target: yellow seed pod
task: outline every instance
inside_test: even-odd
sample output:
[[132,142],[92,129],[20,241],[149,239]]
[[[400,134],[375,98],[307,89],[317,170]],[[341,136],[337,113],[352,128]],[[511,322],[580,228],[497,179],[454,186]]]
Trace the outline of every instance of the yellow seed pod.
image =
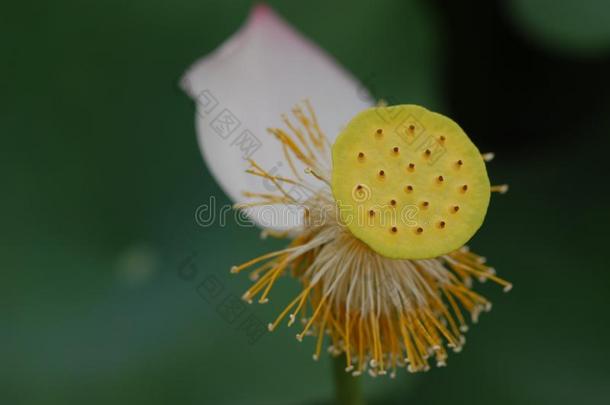
[[462,247],[475,233],[483,222],[490,199],[490,185],[484,161],[479,151],[460,127],[449,118],[416,105],[399,105],[395,106],[370,108],[356,115],[338,137],[332,149],[333,160],[332,189],[340,210],[341,221],[358,238],[384,257],[405,259],[420,259],[436,257]]

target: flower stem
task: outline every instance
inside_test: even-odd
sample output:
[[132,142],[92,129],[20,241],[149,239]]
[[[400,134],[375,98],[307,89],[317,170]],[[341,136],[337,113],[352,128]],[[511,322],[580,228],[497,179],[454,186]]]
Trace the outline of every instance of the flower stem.
[[346,360],[344,355],[333,357],[333,369],[335,385],[336,401],[336,405],[365,405],[364,397],[362,393],[361,378],[352,376],[352,374],[345,371]]

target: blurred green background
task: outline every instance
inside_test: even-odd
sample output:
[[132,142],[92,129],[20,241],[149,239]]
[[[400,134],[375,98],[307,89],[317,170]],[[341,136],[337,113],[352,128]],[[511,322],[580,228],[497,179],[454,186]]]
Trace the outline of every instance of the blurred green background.
[[[246,277],[230,277],[229,266],[281,245],[278,241],[260,240],[256,229],[196,227],[194,209],[215,194],[220,204],[228,202],[204,166],[195,139],[193,103],[176,87],[179,76],[196,58],[211,51],[242,24],[251,5],[249,1],[191,0],[109,0],[101,2],[59,0],[52,2],[14,2],[3,4],[0,20],[1,241],[0,396],[1,404],[284,404],[329,403],[333,395],[329,361],[311,362],[312,341],[296,342],[293,329],[282,328],[253,344],[197,293],[196,282],[177,276],[181,267],[191,256],[198,276],[215,275],[227,291],[239,295],[249,283]],[[487,256],[502,276],[514,282],[515,288],[507,295],[491,284],[478,288],[493,300],[495,309],[470,330],[465,351],[449,358],[449,367],[417,376],[401,372],[396,380],[367,378],[365,389],[371,403],[566,404],[610,404],[609,338],[610,275],[606,253],[610,220],[607,183],[610,116],[610,2],[602,0],[577,1],[525,0],[474,2],[426,1],[311,1],[305,2],[270,2],[285,18],[335,56],[379,97],[398,103],[418,103],[451,116],[463,126],[482,150],[497,152],[489,171],[494,182],[511,184],[509,195],[495,196],[485,225],[470,246]],[[248,313],[266,322],[279,308],[275,305],[247,307]],[[296,290],[296,283],[286,279],[273,300],[278,304]]]

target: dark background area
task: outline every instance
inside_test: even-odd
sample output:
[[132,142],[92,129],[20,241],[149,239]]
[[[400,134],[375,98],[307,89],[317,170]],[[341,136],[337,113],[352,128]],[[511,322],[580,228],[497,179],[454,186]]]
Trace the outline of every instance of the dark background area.
[[[193,60],[211,51],[242,24],[250,7],[250,1],[126,1],[82,2],[65,1],[4,4],[0,17],[0,150],[1,208],[0,257],[3,275],[0,290],[0,402],[8,404],[126,403],[229,404],[290,404],[327,403],[333,394],[329,360],[311,361],[312,341],[296,342],[292,329],[282,328],[250,345],[244,333],[221,317],[214,302],[203,300],[195,287],[202,276],[214,275],[223,281],[226,293],[240,295],[249,280],[228,275],[229,266],[281,245],[281,241],[260,240],[256,229],[242,229],[230,220],[227,227],[199,228],[193,220],[194,209],[215,194],[220,204],[228,202],[205,167],[196,143],[193,104],[176,86],[180,75]],[[495,195],[485,224],[470,246],[487,257],[501,275],[515,283],[509,295],[492,285],[476,287],[494,301],[494,309],[468,332],[466,350],[449,358],[449,367],[414,376],[402,371],[395,380],[366,378],[365,390],[372,403],[565,404],[607,404],[610,400],[609,349],[610,276],[606,252],[610,219],[607,187],[610,114],[610,3],[603,1],[516,0],[479,2],[425,1],[269,2],[278,12],[360,78],[376,97],[399,103],[417,103],[455,118],[483,151],[495,151],[496,159],[489,165],[492,182],[511,184],[508,195]],[[249,306],[248,313],[267,322],[278,309],[277,305]],[[274,302],[283,302],[298,286],[287,279]],[[186,263],[197,271],[195,281],[178,276]]]

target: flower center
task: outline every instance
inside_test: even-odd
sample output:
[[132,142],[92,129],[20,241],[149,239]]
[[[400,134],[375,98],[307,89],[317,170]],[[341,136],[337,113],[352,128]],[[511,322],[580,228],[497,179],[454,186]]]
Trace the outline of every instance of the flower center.
[[461,247],[473,236],[484,220],[490,197],[490,186],[483,157],[461,128],[449,118],[414,105],[369,108],[356,116],[338,137],[333,147],[332,191],[340,209],[340,219],[354,235],[380,254],[391,258],[410,259],[430,258],[445,254]]

